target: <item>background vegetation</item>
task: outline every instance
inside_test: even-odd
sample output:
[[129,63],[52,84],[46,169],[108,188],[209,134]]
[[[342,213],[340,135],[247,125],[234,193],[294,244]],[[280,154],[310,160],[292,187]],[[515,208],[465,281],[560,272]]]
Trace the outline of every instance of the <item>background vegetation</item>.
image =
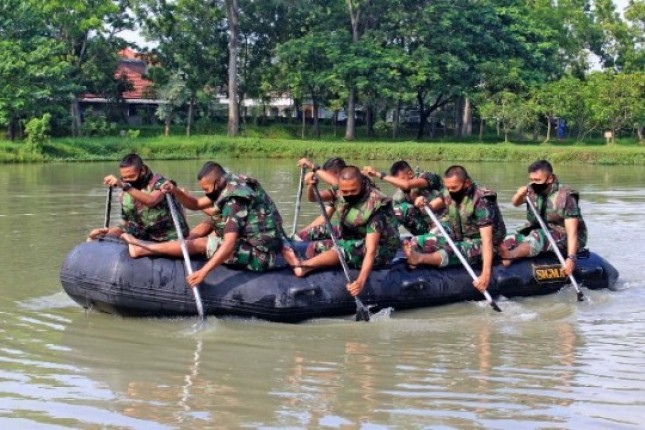
[[[342,110],[347,120],[320,122],[316,115],[309,124],[301,115],[268,129],[285,135],[270,136],[278,139],[291,138],[298,126],[300,138],[389,139],[446,140],[473,139],[487,141],[492,131],[495,140],[548,142],[558,135],[557,125],[566,119],[568,139],[616,144],[616,138],[629,138],[642,143],[645,118],[645,0],[631,0],[623,15],[610,0],[268,0],[172,0],[0,0],[0,123],[10,141],[24,140],[24,148],[14,151],[11,143],[3,144],[4,159],[44,159],[64,153],[60,142],[48,146],[49,136],[102,136],[124,133],[130,138],[160,132],[159,128],[130,129],[119,117],[94,116],[80,110],[79,99],[89,91],[118,106],[131,83],[115,75],[119,50],[129,45],[119,34],[138,27],[153,48],[138,47],[151,66],[147,76],[155,83],[150,97],[163,100],[156,114],[169,135],[181,125],[181,134],[207,133],[250,134],[269,121],[262,105],[285,94],[294,98],[298,114],[303,105],[325,106],[337,116]],[[228,111],[216,101],[220,93],[229,98]],[[415,114],[414,120],[398,117],[403,107]],[[245,109],[244,100],[260,102],[258,108]],[[68,146],[78,146],[78,158],[86,141],[70,142]],[[106,150],[96,148],[95,156]]]

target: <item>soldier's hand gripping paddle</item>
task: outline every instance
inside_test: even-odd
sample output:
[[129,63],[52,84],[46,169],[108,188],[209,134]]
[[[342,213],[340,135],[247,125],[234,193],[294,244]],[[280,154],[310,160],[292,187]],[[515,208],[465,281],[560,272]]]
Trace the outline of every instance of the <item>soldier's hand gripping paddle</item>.
[[[326,226],[329,231],[333,243],[333,247],[337,254],[343,270],[347,282],[349,285],[352,281],[350,276],[348,267],[341,249],[340,248],[330,220],[323,203],[316,182],[313,186],[313,190],[317,201],[320,207],[321,213],[325,221]],[[370,322],[370,314],[368,309],[357,296],[354,296],[357,308],[356,315],[356,321],[361,321]]]
[[[447,241],[455,254],[459,259],[462,264],[475,283],[478,279],[472,268],[465,258],[461,253],[450,236],[447,233],[444,228],[430,208],[424,206],[425,211],[432,220],[437,228]],[[482,294],[483,294],[486,300],[493,309],[498,312],[502,312],[501,308],[497,304],[492,298],[486,289]]]
[[[535,206],[529,197],[527,196],[525,200],[536,218],[541,228],[545,234],[549,242],[561,265],[564,267],[566,262],[554,239],[545,223],[539,214]],[[568,276],[576,292],[578,301],[584,301],[584,296],[577,282],[572,273],[568,275]]]
[[[166,194],[167,203],[170,209],[172,218],[177,234],[184,260],[184,263],[187,274],[190,275],[193,273],[192,265],[185,241],[179,221],[177,211],[171,194]],[[198,286],[190,287],[194,295],[195,300],[199,317],[202,323],[205,323],[206,317],[199,291]]]

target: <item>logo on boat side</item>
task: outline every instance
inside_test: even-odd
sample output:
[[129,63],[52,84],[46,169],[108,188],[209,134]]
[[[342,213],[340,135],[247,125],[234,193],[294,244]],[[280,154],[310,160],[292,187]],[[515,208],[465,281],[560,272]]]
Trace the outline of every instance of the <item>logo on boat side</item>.
[[562,282],[566,281],[567,277],[568,276],[564,273],[564,269],[558,264],[551,265],[532,265],[533,276],[535,280],[539,283],[549,283]]

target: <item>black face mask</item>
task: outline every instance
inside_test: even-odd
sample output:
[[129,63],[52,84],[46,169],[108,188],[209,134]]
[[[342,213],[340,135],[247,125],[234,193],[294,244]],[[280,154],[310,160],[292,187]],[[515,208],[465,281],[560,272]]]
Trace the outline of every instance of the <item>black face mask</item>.
[[460,204],[463,200],[466,195],[468,188],[466,187],[462,187],[462,189],[458,191],[454,192],[449,192],[451,199],[457,203],[458,204]]
[[531,185],[532,190],[537,194],[542,194],[546,191],[550,184],[549,184],[545,182],[541,184],[533,183]]
[[363,192],[362,190],[357,194],[353,195],[349,195],[343,196],[343,198],[347,204],[351,206],[355,205],[363,199]]
[[142,189],[148,184],[149,180],[148,176],[142,169],[139,173],[139,174],[136,180],[131,181],[127,182],[134,188],[140,190]]
[[205,196],[209,198],[210,200],[214,202],[218,199],[220,195],[222,190],[215,188],[212,192],[208,193],[205,193]]

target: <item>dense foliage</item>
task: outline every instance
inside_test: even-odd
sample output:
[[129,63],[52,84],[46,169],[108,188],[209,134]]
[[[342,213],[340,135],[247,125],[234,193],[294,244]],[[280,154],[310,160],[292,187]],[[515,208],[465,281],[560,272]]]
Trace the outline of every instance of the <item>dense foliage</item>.
[[[547,141],[563,132],[580,140],[605,136],[610,144],[618,136],[634,136],[642,142],[645,117],[645,0],[632,0],[621,14],[611,0],[271,0],[90,0],[0,0],[0,123],[10,139],[26,137],[25,126],[33,119],[50,115],[51,134],[77,136],[97,132],[78,102],[83,94],[92,93],[116,105],[130,86],[115,74],[119,50],[129,45],[120,32],[137,27],[148,43],[137,48],[150,63],[147,77],[155,83],[151,97],[162,101],[155,112],[168,134],[174,124],[182,123],[188,136],[194,129],[209,129],[214,123],[228,121],[227,133],[235,137],[249,120],[257,124],[269,121],[267,107],[272,99],[288,96],[295,100],[295,110],[273,121],[302,122],[301,136],[308,134],[304,105],[316,112],[323,106],[334,115],[325,122],[345,127],[344,139],[352,140],[361,134],[371,137],[382,131],[396,138],[405,128],[414,128],[417,139],[449,134],[458,137],[493,132],[506,141],[528,139]],[[311,120],[315,136],[320,136],[321,120],[314,114]],[[218,95],[229,99],[228,111],[218,100]],[[107,122],[125,122],[125,118],[112,115]],[[119,131],[125,126],[105,126],[105,130]],[[366,132],[357,134],[357,125]]]

